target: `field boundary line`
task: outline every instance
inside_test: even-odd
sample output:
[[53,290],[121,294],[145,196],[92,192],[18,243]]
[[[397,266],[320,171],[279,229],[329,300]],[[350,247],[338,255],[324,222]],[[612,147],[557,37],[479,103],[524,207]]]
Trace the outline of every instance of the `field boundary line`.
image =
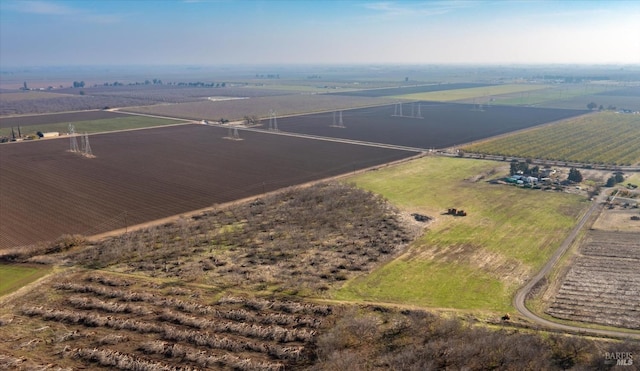
[[[362,141],[349,139],[328,137],[309,134],[296,133],[283,131],[277,131],[244,127],[240,126],[234,126],[234,128],[238,128],[238,130],[286,136],[303,138],[340,143],[366,146],[390,149],[414,152],[427,152],[430,150],[424,148],[403,146],[397,145],[373,142]],[[228,125],[210,124],[208,126],[226,128],[230,127]]]

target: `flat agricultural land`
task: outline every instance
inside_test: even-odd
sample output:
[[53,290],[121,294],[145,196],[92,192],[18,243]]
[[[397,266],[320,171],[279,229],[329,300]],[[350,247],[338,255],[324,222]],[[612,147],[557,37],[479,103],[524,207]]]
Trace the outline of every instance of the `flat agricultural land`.
[[462,101],[476,98],[480,100],[476,103],[491,104],[490,100],[492,96],[497,95],[512,94],[518,92],[526,92],[540,90],[547,88],[547,85],[523,84],[489,85],[472,86],[474,85],[467,86],[460,84],[462,86],[449,89],[444,89],[431,91],[399,94],[394,95],[395,98],[417,100],[438,101],[442,102],[457,101]]
[[[507,86],[529,86],[533,88],[529,89],[516,90],[490,96],[486,95],[482,97],[473,97],[477,103],[487,104],[490,99],[492,104],[541,107],[552,108],[581,109],[585,109],[593,94],[604,92],[614,89],[603,85],[587,84],[579,84],[537,85],[504,85]],[[539,89],[532,89],[537,86]],[[466,100],[470,102],[471,98]]]
[[579,249],[579,254],[564,278],[546,313],[561,319],[632,329],[640,329],[640,317],[638,311],[640,307],[640,251],[640,232],[629,232],[594,230],[587,234]]
[[265,120],[269,119],[271,111],[275,111],[278,116],[310,113],[379,105],[391,103],[395,101],[388,98],[372,97],[351,97],[323,94],[297,94],[282,96],[266,96],[243,99],[220,101],[211,101],[205,100],[201,101],[176,104],[168,104],[127,108],[123,111],[189,119],[217,121],[223,118],[230,120],[240,120],[246,116],[257,116]]
[[[420,213],[435,218],[426,227],[426,232],[408,248],[407,252],[368,275],[347,282],[344,287],[335,293],[335,299],[390,302],[442,308],[475,309],[479,308],[503,312],[513,311],[511,300],[516,290],[542,266],[562,242],[588,205],[582,197],[563,193],[529,190],[490,184],[487,180],[504,175],[509,169],[498,163],[486,161],[438,157],[427,157],[406,163],[351,177],[347,180],[365,189],[382,195],[403,211]],[[448,208],[464,209],[468,215],[464,217],[444,215]]]
[[593,114],[569,119],[557,124],[532,129],[525,132],[494,139],[463,147],[464,151],[502,156],[511,156],[599,164],[630,165],[640,163],[640,115],[609,112],[599,112]]
[[26,126],[41,125],[65,123],[74,123],[80,121],[87,121],[125,117],[129,115],[111,111],[99,110],[91,110],[89,111],[72,112],[53,114],[29,115],[25,116],[3,117],[0,118],[0,128],[8,128],[13,127],[17,129],[18,126],[24,127]]
[[0,297],[13,291],[43,276],[51,270],[45,267],[32,265],[18,265],[0,264]]
[[56,93],[36,91],[20,91],[22,92],[0,93],[0,102],[6,103],[10,103],[24,101],[46,99],[51,99],[67,97],[69,94],[61,93]]
[[[452,83],[450,84],[439,84],[414,86],[391,88],[372,89],[355,91],[330,93],[330,95],[351,96],[371,97],[400,96],[406,96],[406,99],[414,99],[413,95],[420,95],[426,93],[447,91],[460,89],[481,88],[490,87],[494,84],[468,83]],[[414,98],[416,99],[427,100],[423,98]]]
[[27,114],[36,114],[73,111],[119,107],[142,106],[160,104],[206,101],[210,97],[259,97],[291,94],[300,92],[289,92],[273,89],[259,89],[246,86],[226,87],[201,87],[166,85],[127,85],[123,86],[95,86],[80,88],[65,88],[48,91],[37,91],[0,93],[0,116]]
[[[183,120],[167,119],[156,117],[152,117],[140,115],[123,114],[119,114],[111,118],[95,119],[90,119],[87,121],[74,121],[73,123],[76,133],[84,134],[85,133],[97,133],[122,130],[136,129],[178,124],[186,122]],[[35,135],[38,131],[45,132],[57,132],[61,134],[69,133],[69,122],[61,122],[57,123],[35,124],[29,126],[21,127],[21,132],[24,137],[31,134]],[[0,136],[11,137],[11,128],[0,128]],[[18,133],[17,127],[13,127],[14,133]]]
[[640,111],[640,88],[636,87],[632,87],[624,89],[613,89],[609,87],[590,86],[584,87],[569,87],[564,90],[561,88],[557,88],[555,93],[550,97],[556,97],[556,99],[548,99],[540,103],[539,106],[554,108],[564,108],[583,109],[590,103],[595,103],[598,107],[602,106],[605,109],[609,108],[613,110],[623,110]]
[[201,125],[183,125],[155,129],[103,134],[90,136],[90,144],[95,158],[88,158],[67,151],[70,145],[68,138],[0,145],[0,248],[51,240],[64,233],[95,234],[178,214],[310,181],[346,173],[408,157],[415,153],[410,152],[251,132],[241,132],[241,140],[227,140],[228,129]]
[[[492,106],[479,111],[476,106],[467,104],[424,102],[400,104],[395,104],[342,111],[342,119],[344,128],[336,127],[339,122],[339,114],[335,111],[301,116],[278,118],[277,123],[279,129],[283,131],[396,145],[427,149],[434,148],[444,148],[498,135],[582,114],[587,111],[577,110],[543,109],[527,107]],[[263,119],[263,126],[268,127],[268,121]]]

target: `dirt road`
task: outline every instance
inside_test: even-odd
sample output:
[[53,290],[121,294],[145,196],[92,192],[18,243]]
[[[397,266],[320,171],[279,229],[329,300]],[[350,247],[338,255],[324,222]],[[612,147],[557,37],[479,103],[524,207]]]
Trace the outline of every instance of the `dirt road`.
[[585,225],[587,221],[596,211],[600,212],[604,206],[603,202],[607,198],[606,194],[603,191],[593,202],[591,206],[547,263],[538,274],[531,279],[528,283],[517,292],[514,298],[513,303],[516,309],[524,316],[534,322],[545,327],[564,331],[575,332],[587,335],[593,335],[620,338],[640,339],[640,333],[632,333],[620,331],[588,328],[557,323],[538,316],[529,310],[525,304],[526,299],[533,287],[544,277],[550,272],[571,245],[580,231]]

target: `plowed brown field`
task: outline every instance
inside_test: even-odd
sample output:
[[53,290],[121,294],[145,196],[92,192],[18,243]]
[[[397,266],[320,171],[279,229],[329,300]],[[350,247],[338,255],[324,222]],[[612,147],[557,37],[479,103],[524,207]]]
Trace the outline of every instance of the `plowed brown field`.
[[90,136],[91,147],[96,158],[89,159],[67,151],[70,141],[63,139],[4,145],[0,147],[0,248],[30,244],[53,239],[64,233],[96,234],[266,192],[405,158],[415,154],[411,152],[251,132],[241,132],[242,140],[223,139],[228,133],[227,129],[200,125],[181,126]]
[[[340,115],[329,112],[299,116],[279,118],[277,123],[279,130],[308,134],[422,148],[444,148],[470,142],[583,114],[588,111],[580,110],[548,109],[528,107],[494,106],[479,108],[471,104],[462,104],[431,102],[402,103],[402,108],[397,104],[348,110],[342,111],[342,122],[344,127],[337,127],[340,122]],[[263,120],[264,126],[268,124],[268,120]]]

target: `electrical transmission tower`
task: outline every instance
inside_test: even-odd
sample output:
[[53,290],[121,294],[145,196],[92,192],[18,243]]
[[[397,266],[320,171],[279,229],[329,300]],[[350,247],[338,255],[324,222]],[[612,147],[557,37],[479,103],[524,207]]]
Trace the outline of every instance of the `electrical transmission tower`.
[[418,101],[417,110],[417,114],[416,111],[416,104],[415,102],[411,103],[411,113],[408,115],[404,115],[403,112],[403,104],[400,102],[396,103],[395,104],[394,109],[394,113],[392,116],[398,117],[411,118],[416,118],[423,119],[424,117],[422,116],[421,109],[421,105]]
[[86,157],[91,158],[95,157],[92,152],[89,142],[89,138],[87,133],[85,131],[85,135],[83,136],[82,143],[82,154]]
[[75,153],[80,151],[79,148],[75,131],[75,128],[73,124],[69,124],[68,127],[69,134],[70,138],[70,152],[74,152]]
[[228,136],[224,138],[226,139],[237,140],[241,140],[237,127],[229,127],[228,130]]
[[269,124],[269,128],[268,129],[272,131],[278,131],[277,120],[276,113],[274,110],[270,110]]
[[[333,122],[332,127],[345,128],[343,120],[342,110],[340,111],[334,111],[333,114]],[[338,114],[338,118],[336,122],[336,113]]]
[[400,102],[399,102],[395,104],[394,108],[394,112],[393,116],[396,116],[403,117],[402,107],[402,103]]

